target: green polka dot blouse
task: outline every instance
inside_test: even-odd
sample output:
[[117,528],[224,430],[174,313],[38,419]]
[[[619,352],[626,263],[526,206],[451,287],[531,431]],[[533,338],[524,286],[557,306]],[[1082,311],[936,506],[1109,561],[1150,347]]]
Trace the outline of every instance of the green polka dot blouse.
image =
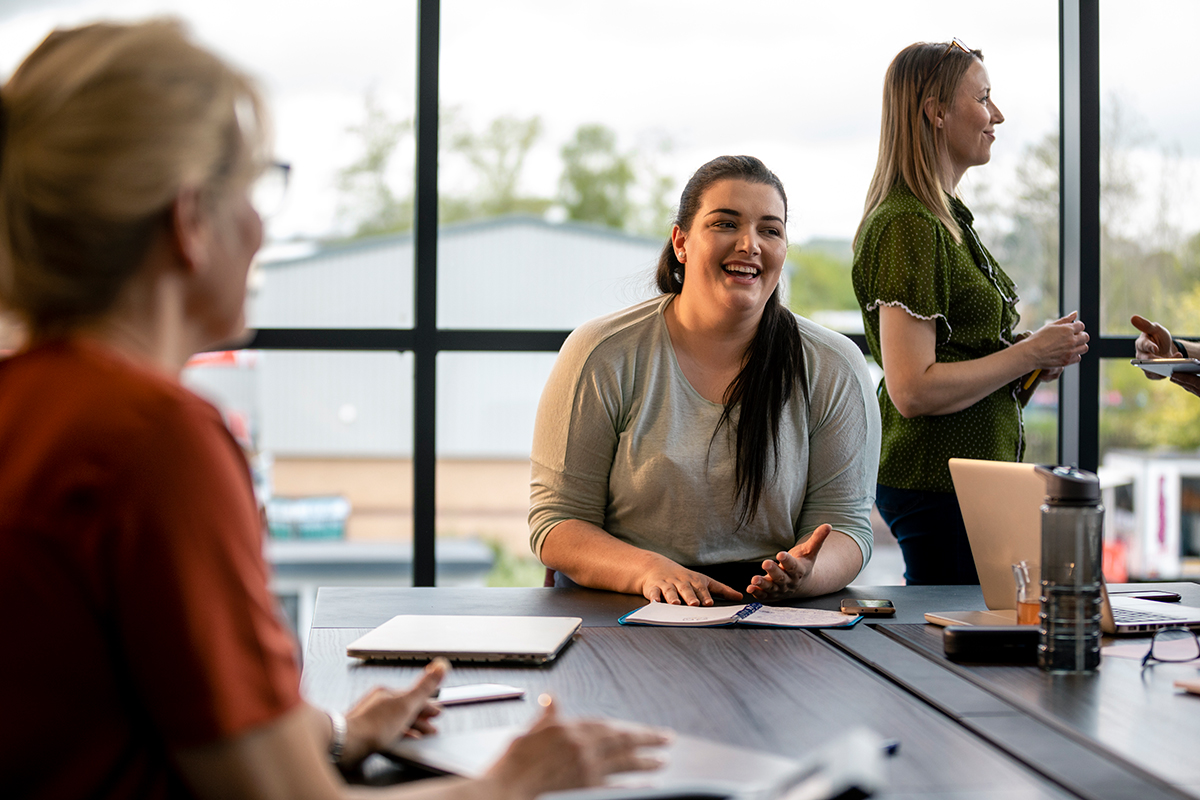
[[[860,235],[853,265],[853,286],[862,311],[870,351],[885,370],[879,343],[879,306],[898,306],[916,318],[936,321],[936,361],[949,364],[979,358],[1008,347],[1014,341],[1017,295],[1014,284],[985,249],[973,229],[973,215],[958,198],[950,198],[951,209],[963,232],[963,242],[958,244],[937,217],[901,181],[869,217]],[[904,419],[889,398],[884,377],[877,389],[883,432],[878,483],[894,488],[953,492],[947,459],[957,457],[1020,462],[1024,445],[1020,403],[1015,398],[1016,381],[957,413]]]

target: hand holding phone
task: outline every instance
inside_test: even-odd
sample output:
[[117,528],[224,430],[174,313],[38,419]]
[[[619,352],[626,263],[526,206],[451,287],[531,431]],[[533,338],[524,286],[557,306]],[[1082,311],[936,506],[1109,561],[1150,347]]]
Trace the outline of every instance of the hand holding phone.
[[856,599],[848,598],[841,601],[840,609],[843,614],[852,615],[887,616],[893,616],[896,611],[892,601],[884,599]]
[[1200,373],[1200,359],[1180,357],[1173,358],[1133,359],[1130,363],[1149,373],[1165,377],[1169,377],[1176,373]]

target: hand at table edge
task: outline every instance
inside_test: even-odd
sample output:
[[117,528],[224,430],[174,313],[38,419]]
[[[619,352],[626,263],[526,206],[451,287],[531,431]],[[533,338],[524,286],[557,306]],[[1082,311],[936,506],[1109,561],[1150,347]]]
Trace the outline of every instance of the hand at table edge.
[[658,562],[642,580],[641,588],[643,596],[652,602],[660,602],[676,605],[703,606],[713,606],[713,595],[730,600],[742,600],[742,593],[723,583],[703,574],[689,569],[663,556],[658,556]]

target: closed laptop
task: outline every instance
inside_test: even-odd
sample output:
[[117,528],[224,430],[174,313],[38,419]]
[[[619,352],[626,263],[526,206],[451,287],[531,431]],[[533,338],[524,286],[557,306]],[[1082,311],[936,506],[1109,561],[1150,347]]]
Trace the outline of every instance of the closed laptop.
[[580,617],[399,615],[349,644],[346,650],[349,656],[371,660],[427,661],[439,656],[455,661],[541,664],[554,660],[581,627]]

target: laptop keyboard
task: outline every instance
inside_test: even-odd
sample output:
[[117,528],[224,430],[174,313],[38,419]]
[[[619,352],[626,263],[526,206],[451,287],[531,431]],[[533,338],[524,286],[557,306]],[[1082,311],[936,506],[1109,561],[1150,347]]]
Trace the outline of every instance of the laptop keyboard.
[[1160,622],[1167,622],[1178,619],[1174,616],[1141,611],[1135,611],[1126,609],[1112,608],[1114,621],[1118,624],[1140,624]]

